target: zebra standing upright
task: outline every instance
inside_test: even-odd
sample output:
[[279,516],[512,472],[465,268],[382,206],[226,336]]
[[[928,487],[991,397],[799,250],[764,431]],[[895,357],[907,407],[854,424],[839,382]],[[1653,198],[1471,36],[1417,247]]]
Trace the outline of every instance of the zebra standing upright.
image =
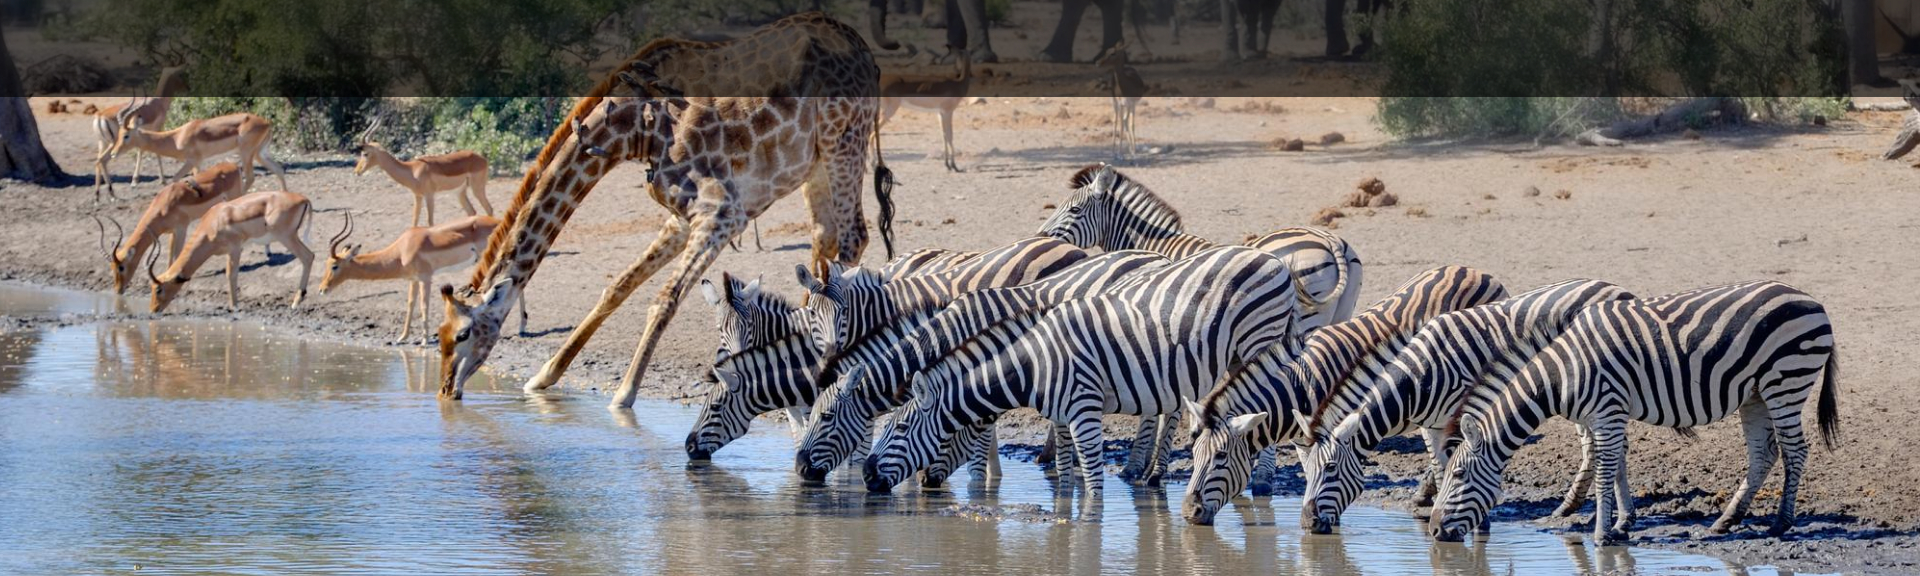
[[[897,426],[888,427],[864,467],[868,490],[885,493],[932,460],[939,448],[960,429],[1019,407],[1032,407],[1048,419],[1071,428],[1084,487],[1090,498],[1102,494],[1102,413],[1154,416],[1177,410],[1179,400],[1204,394],[1229,367],[1276,345],[1297,351],[1294,326],[1297,295],[1283,262],[1266,253],[1243,247],[1226,247],[1209,250],[1133,278],[1101,294],[1066,302],[1047,312],[997,353],[971,357],[972,342],[948,355],[948,359],[963,359],[968,368],[938,371],[942,381],[929,381],[930,370],[916,380],[913,400]],[[1000,331],[996,327],[975,340]]]
[[[819,322],[808,308],[798,308],[760,289],[758,280],[744,284],[724,276],[725,294],[710,283],[702,283],[709,302],[717,306],[722,343],[716,353],[714,376],[718,380],[685,443],[690,460],[703,460],[747,431],[753,418],[760,414],[786,408],[795,431],[819,391],[817,376],[824,356],[817,340]],[[1011,283],[1026,283],[1085,258],[1084,251],[1055,239],[1033,239],[979,254],[931,250],[918,251],[892,260],[877,273],[861,269],[839,272],[849,278],[872,279],[880,291],[892,288],[899,301],[942,302],[953,294]],[[802,268],[802,284],[811,281]]]
[[[1136,249],[1155,251],[1177,260],[1217,245],[1208,239],[1184,232],[1180,214],[1151,190],[1105,163],[1083,167],[1069,181],[1075,191],[1043,225],[1037,233],[1062,239],[1081,247],[1107,250]],[[1247,244],[1283,259],[1297,284],[1301,334],[1351,317],[1361,289],[1362,264],[1349,243],[1327,232],[1309,228],[1287,228],[1253,240]],[[1160,462],[1147,462],[1146,454],[1167,452],[1178,411],[1156,422],[1142,421],[1133,446],[1148,449],[1132,451],[1126,469],[1129,475],[1151,484]],[[1269,479],[1273,474],[1274,450],[1263,451],[1257,476]],[[1255,482],[1254,493],[1261,496],[1270,492],[1269,482]]]
[[902,319],[886,326],[822,370],[819,381],[826,382],[806,426],[796,458],[796,470],[805,480],[816,482],[867,445],[872,422],[881,413],[898,407],[907,397],[911,378],[972,336],[1013,316],[1035,314],[1058,303],[1103,291],[1125,277],[1165,265],[1168,259],[1147,251],[1115,251],[1088,258],[1036,282],[1018,286],[978,290],[957,299],[936,313],[924,313],[925,319]]
[[[1309,416],[1308,441],[1300,450],[1305,489],[1302,502],[1302,525],[1317,533],[1330,533],[1342,512],[1363,491],[1362,461],[1382,439],[1418,428],[1424,430],[1431,459],[1416,492],[1415,510],[1429,505],[1447,458],[1446,438],[1441,433],[1467,390],[1480,380],[1506,380],[1558,335],[1577,313],[1589,305],[1634,298],[1630,293],[1608,282],[1574,279],[1548,285],[1490,304],[1441,315],[1423,325],[1372,386],[1364,388],[1357,399],[1324,403]],[[1556,515],[1569,514],[1579,507],[1590,479],[1590,453]]]
[[1352,319],[1328,326],[1307,335],[1298,358],[1289,359],[1269,349],[1231,374],[1199,402],[1187,404],[1189,428],[1194,432],[1191,476],[1185,496],[1182,513],[1191,524],[1209,524],[1225,503],[1251,479],[1251,456],[1302,434],[1307,420],[1296,412],[1338,392],[1345,382],[1370,381],[1398,353],[1410,333],[1427,320],[1441,314],[1498,300],[1507,294],[1502,284],[1486,273],[1468,267],[1450,266],[1425,271]]
[[1630,491],[1616,503],[1609,488],[1626,470],[1626,424],[1630,419],[1665,427],[1698,427],[1740,412],[1748,449],[1748,473],[1712,530],[1723,533],[1743,517],[1753,495],[1771,471],[1776,454],[1785,460],[1779,511],[1768,534],[1779,537],[1793,527],[1795,502],[1808,447],[1800,419],[1815,384],[1821,387],[1816,419],[1823,443],[1832,450],[1838,425],[1835,349],[1831,325],[1823,306],[1805,293],[1778,282],[1764,281],[1703,288],[1648,300],[1607,302],[1583,309],[1552,343],[1535,355],[1514,379],[1474,387],[1450,426],[1462,441],[1451,461],[1429,523],[1438,540],[1457,541],[1484,519],[1499,496],[1505,463],[1547,418],[1560,415],[1588,427],[1596,450],[1594,540],[1604,546],[1625,542],[1630,525],[1609,518],[1615,507],[1627,518],[1632,507]]

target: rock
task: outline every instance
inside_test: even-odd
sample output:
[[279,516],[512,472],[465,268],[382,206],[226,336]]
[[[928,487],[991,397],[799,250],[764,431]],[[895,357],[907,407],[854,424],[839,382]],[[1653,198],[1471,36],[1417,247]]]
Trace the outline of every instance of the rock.
[[1397,196],[1391,193],[1383,192],[1372,197],[1368,204],[1369,207],[1378,208],[1394,206],[1398,204]]
[[1216,105],[1215,99],[1211,97],[1195,97],[1188,100],[1191,106],[1202,109],[1213,109]]
[[1682,134],[1682,138],[1690,140],[1699,140],[1702,138],[1701,134],[1692,128],[1687,128]]
[[1318,212],[1310,219],[1310,223],[1317,226],[1328,228],[1337,228],[1336,220],[1347,215],[1336,207],[1328,207],[1322,209]]
[[1356,188],[1370,195],[1376,195],[1385,192],[1386,188],[1384,182],[1377,178],[1369,176],[1356,183]]
[[1340,206],[1344,207],[1361,208],[1368,207],[1371,201],[1371,197],[1363,191],[1356,190],[1344,199]]
[[98,113],[99,109],[96,105],[88,104],[82,109],[81,113],[87,115],[93,115]]
[[66,106],[63,102],[56,100],[47,102],[46,111],[49,114],[60,114],[66,112]]
[[1052,203],[1047,203],[1043,205],[1043,210],[1053,210],[1057,209],[1056,204]]
[[1537,197],[1541,195],[1541,190],[1535,186],[1529,186],[1523,191],[1523,195],[1527,197]]
[[1294,152],[1303,151],[1306,143],[1301,139],[1295,138],[1286,142],[1283,148],[1284,151]]
[[1565,189],[1559,189],[1554,195],[1555,198],[1561,200],[1567,200],[1571,198],[1572,194],[1569,190]]
[[1490,201],[1499,199],[1494,194],[1488,193],[1482,196],[1482,199]]
[[1424,218],[1429,216],[1428,212],[1422,207],[1411,207],[1406,210],[1406,213],[1409,217]]
[[1323,146],[1330,146],[1336,144],[1345,142],[1347,138],[1341,133],[1336,131],[1323,134],[1320,138],[1320,144]]
[[1813,125],[1823,127],[1828,125],[1828,121],[1824,115],[1815,115],[1812,120]]

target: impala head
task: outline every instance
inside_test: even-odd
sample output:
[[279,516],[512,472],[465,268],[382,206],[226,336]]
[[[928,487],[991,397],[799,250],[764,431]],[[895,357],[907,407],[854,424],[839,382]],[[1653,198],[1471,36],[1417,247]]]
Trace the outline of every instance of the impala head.
[[138,98],[130,98],[129,102],[116,115],[113,125],[117,127],[117,136],[113,147],[109,153],[109,157],[116,157],[121,154],[131,141],[135,140],[140,129],[137,125]]
[[860,311],[876,309],[883,305],[885,280],[877,271],[834,263],[829,265],[828,273],[825,278],[818,279],[803,265],[796,265],[796,277],[809,292],[807,310],[815,343],[823,358],[831,358],[852,341],[854,332],[873,319],[860,317]]
[[943,414],[935,394],[920,395],[897,409],[875,444],[873,452],[863,466],[863,478],[869,491],[875,493],[888,493],[912,474],[925,468],[937,456],[937,452],[952,439],[954,433],[952,416]]
[[1209,410],[1190,400],[1183,399],[1186,420],[1192,437],[1192,473],[1183,504],[1183,516],[1194,525],[1210,525],[1220,510],[1244,489],[1251,475],[1254,453],[1249,436],[1267,417],[1265,412],[1230,416],[1218,410]]
[[1461,542],[1472,531],[1486,523],[1491,508],[1501,495],[1504,458],[1491,440],[1485,423],[1473,416],[1461,415],[1455,421],[1459,443],[1451,451],[1429,519],[1429,529],[1438,541]]
[[862,443],[869,439],[872,421],[876,414],[873,408],[876,402],[865,395],[871,393],[865,364],[857,364],[844,372],[843,376],[823,389],[814,404],[796,454],[795,471],[804,481],[815,483],[823,481],[826,475],[852,457]]
[[357,155],[357,160],[353,172],[357,176],[362,175],[375,165],[372,157],[373,150],[383,150],[378,143],[369,141],[362,144]]
[[[1362,478],[1363,455],[1356,448],[1352,428],[1341,427],[1331,431],[1319,429],[1309,430],[1305,439],[1296,443],[1296,454],[1299,454],[1305,486],[1301,510],[1301,526],[1316,534],[1329,534],[1339,523],[1339,516],[1363,489]],[[1311,417],[1296,410],[1293,416],[1303,422],[1312,421]]]
[[154,272],[159,251],[155,250],[150,253],[146,260],[146,268],[152,290],[150,304],[150,313],[160,313],[176,298],[183,289],[189,279],[186,274],[173,274],[169,270],[169,277],[163,278]]
[[354,265],[353,259],[359,255],[362,246],[358,244],[348,245],[344,253],[340,248],[353,231],[354,225],[350,210],[345,216],[342,230],[330,239],[328,265],[320,287],[321,293],[325,294],[346,281],[351,272],[347,271]]
[[109,262],[113,277],[114,292],[118,294],[124,292],[140,263],[138,254],[122,253],[125,231],[117,221],[109,216],[105,219],[116,227],[114,244],[110,247],[107,246],[104,225],[100,216],[96,215],[94,217],[99,233],[99,245]]
[[438,330],[442,383],[440,397],[458,400],[463,396],[464,385],[487,359],[498,340],[501,327],[520,288],[517,282],[509,280],[496,284],[484,294],[474,294],[471,289],[459,294],[451,285],[441,285],[440,292],[446,308],[446,319]]
[[1124,66],[1129,64],[1127,51],[1128,47],[1128,42],[1123,40],[1097,56],[1095,62],[1095,66],[1103,68],[1112,68]]

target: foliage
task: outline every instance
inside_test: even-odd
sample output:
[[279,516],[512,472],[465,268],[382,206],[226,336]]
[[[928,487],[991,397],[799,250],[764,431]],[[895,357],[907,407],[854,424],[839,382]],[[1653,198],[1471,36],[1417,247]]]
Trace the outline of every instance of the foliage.
[[[274,123],[276,147],[285,150],[318,151],[351,151],[367,140],[379,142],[404,157],[471,149],[487,157],[496,174],[514,173],[538,151],[572,102],[572,98],[504,98],[463,97],[392,99],[338,98],[190,97],[176,99],[170,121],[175,127],[191,118],[204,118],[239,112],[251,112]],[[378,118],[376,130],[367,131]]]
[[1510,135],[1541,136],[1569,136],[1596,124],[1618,118],[1620,114],[1619,102],[1611,98],[1447,97],[1390,97],[1380,99],[1376,119],[1387,132],[1404,137],[1495,136]]

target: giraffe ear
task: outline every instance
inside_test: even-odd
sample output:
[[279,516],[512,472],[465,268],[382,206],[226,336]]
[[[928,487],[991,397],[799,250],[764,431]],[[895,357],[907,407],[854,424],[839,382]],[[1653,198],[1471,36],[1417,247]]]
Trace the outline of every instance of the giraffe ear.
[[703,279],[701,282],[702,295],[708,304],[716,306],[720,304],[722,300],[722,295],[720,291],[711,280]]
[[1243,436],[1251,432],[1258,423],[1266,418],[1269,413],[1263,412],[1235,416],[1228,421],[1228,429],[1234,436]]
[[817,293],[824,292],[825,288],[820,282],[806,266],[802,264],[795,264],[796,277],[799,283],[810,292]]

